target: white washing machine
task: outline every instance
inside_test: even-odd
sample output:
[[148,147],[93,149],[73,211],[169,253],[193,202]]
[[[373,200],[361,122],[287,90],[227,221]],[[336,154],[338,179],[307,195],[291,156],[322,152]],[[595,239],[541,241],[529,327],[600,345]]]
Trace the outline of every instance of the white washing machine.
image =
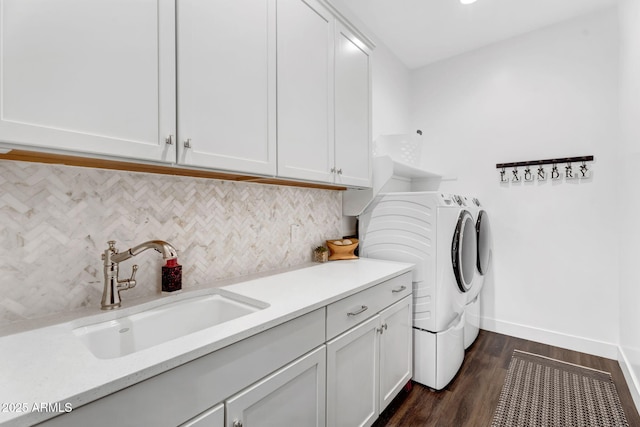
[[476,271],[473,284],[467,293],[467,299],[465,308],[464,346],[466,350],[474,342],[478,335],[480,327],[481,299],[481,294],[486,274],[489,269],[492,249],[490,236],[488,215],[477,198],[471,197],[461,196],[466,207],[472,215],[475,225],[477,242]]
[[475,272],[477,247],[474,218],[464,206],[461,197],[435,192],[381,193],[359,217],[360,256],[414,263],[413,284],[414,380],[429,387],[439,390],[445,387],[457,373],[464,358],[464,331],[465,319],[464,310],[467,300],[466,292],[472,288]]

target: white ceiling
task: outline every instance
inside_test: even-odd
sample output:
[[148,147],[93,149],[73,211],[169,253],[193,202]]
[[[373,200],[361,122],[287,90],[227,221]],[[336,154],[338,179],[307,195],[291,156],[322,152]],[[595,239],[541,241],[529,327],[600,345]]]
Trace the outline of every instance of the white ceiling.
[[457,0],[341,0],[375,35],[380,40],[397,55],[408,68],[412,69],[540,28],[617,4],[617,0],[480,0],[470,5],[463,5]]

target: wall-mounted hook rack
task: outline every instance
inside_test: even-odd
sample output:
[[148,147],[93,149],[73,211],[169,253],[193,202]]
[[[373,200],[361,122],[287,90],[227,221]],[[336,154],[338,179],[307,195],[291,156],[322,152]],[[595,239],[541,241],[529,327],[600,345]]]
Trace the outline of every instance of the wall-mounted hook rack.
[[594,160],[594,155],[588,156],[571,157],[563,158],[559,158],[539,160],[527,161],[514,162],[506,163],[500,163],[496,164],[496,168],[500,169],[505,168],[536,165],[555,164],[566,163],[585,162]]
[[[548,175],[552,181],[557,181],[563,178],[566,180],[572,180],[576,178],[583,179],[589,179],[591,176],[591,171],[586,162],[594,161],[594,155],[586,156],[559,158],[516,162],[502,163],[496,164],[496,168],[500,170],[500,182],[504,184],[509,183],[519,183],[524,180],[525,182],[542,181],[546,181]],[[548,174],[543,165],[552,165]],[[531,170],[530,166],[538,166],[535,172]],[[524,167],[523,175],[520,174],[519,167]],[[579,165],[575,170],[571,164],[576,163]],[[561,173],[561,164],[565,165]],[[509,173],[506,169],[510,169]]]

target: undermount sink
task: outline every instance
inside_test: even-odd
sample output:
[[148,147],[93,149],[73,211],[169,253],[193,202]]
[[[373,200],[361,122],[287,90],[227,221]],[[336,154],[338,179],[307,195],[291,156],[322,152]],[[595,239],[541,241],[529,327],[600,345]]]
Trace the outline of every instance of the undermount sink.
[[193,297],[151,308],[111,320],[75,328],[73,332],[96,357],[103,359],[108,359],[120,357],[178,338],[185,335],[224,323],[266,308],[268,304],[257,301],[250,302],[243,298],[232,295],[214,294]]

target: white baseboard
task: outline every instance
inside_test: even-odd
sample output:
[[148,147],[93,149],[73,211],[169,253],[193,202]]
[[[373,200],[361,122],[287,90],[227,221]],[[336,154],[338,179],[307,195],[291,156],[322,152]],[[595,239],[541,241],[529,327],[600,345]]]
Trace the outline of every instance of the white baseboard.
[[635,405],[639,413],[640,411],[640,383],[635,375],[628,358],[626,356],[624,350],[620,347],[618,347],[618,361],[625,378],[626,382]]
[[618,360],[619,352],[618,346],[614,343],[604,342],[543,329],[498,320],[490,318],[482,317],[480,320],[480,328],[494,332],[558,347],[590,354],[614,360]]

